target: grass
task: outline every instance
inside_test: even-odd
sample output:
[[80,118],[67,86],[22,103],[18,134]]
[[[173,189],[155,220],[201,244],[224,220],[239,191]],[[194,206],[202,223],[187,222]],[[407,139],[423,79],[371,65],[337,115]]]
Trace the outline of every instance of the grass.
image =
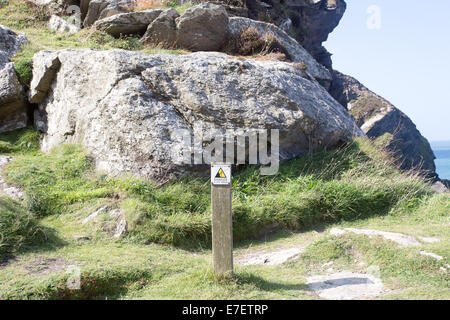
[[27,128],[5,133],[0,134],[0,153],[3,154],[31,154],[29,155],[37,154],[39,149],[39,133],[35,130],[31,128]]
[[[313,293],[309,292],[306,283],[306,276],[327,273],[325,263],[333,262],[332,268],[336,272],[343,270],[363,272],[376,267],[385,286],[386,294],[382,299],[450,299],[448,288],[450,277],[439,269],[448,263],[449,252],[448,213],[450,198],[446,195],[435,195],[423,199],[417,210],[407,210],[381,217],[377,216],[366,219],[327,226],[320,235],[313,231],[298,233],[284,231],[271,235],[263,241],[249,241],[235,249],[235,255],[239,256],[249,251],[263,249],[272,250],[284,246],[296,247],[303,246],[307,248],[297,259],[278,266],[235,266],[235,279],[228,281],[214,278],[211,265],[211,251],[206,249],[193,252],[157,244],[144,245],[132,242],[97,239],[80,243],[71,239],[63,246],[53,248],[49,242],[36,251],[29,250],[16,256],[16,260],[0,269],[0,299],[9,299],[200,299],[318,299]],[[434,236],[439,235],[441,243],[427,244],[420,248],[402,248],[388,241],[349,234],[339,237],[327,235],[327,231],[334,226],[345,227],[349,226],[387,229],[391,231]],[[66,268],[50,274],[36,274],[29,271],[35,264],[37,259],[53,260],[58,258],[67,261],[67,265],[77,265],[81,271],[81,290],[68,290],[65,285],[69,276]],[[40,220],[44,226],[58,230],[62,235],[66,233],[53,216]],[[419,254],[420,250],[432,251],[444,256],[445,260],[437,261]],[[65,228],[75,226],[74,222],[65,221]],[[430,224],[434,231],[430,232]]]
[[31,213],[27,211],[18,203],[12,200],[2,196],[0,196],[0,263],[9,255],[18,251],[31,244],[41,243],[47,239],[46,231],[40,226],[36,218]]
[[15,31],[25,33],[28,40],[28,44],[24,45],[21,51],[16,54],[11,60],[15,62],[16,70],[22,82],[29,85],[31,80],[32,60],[33,55],[42,50],[60,50],[69,48],[78,49],[88,48],[100,50],[121,49],[146,53],[151,54],[182,54],[186,52],[182,50],[168,50],[150,46],[145,46],[141,45],[138,37],[127,36],[116,38],[102,32],[89,29],[84,29],[75,34],[59,32],[48,29],[46,25],[49,18],[47,15],[35,8],[31,8],[27,5],[25,0],[10,0],[8,6],[0,9],[0,24],[8,27]]
[[[0,196],[0,299],[318,299],[306,286],[306,276],[326,273],[332,261],[333,271],[346,270],[365,273],[374,266],[388,291],[382,299],[450,299],[448,269],[450,241],[449,225],[450,195],[432,195],[428,183],[413,172],[401,173],[396,169],[390,156],[380,149],[389,137],[373,142],[361,139],[333,151],[326,151],[284,163],[276,176],[261,176],[257,167],[235,170],[233,184],[233,226],[236,257],[258,250],[268,251],[283,248],[301,247],[306,249],[297,259],[278,266],[236,266],[234,280],[217,279],[212,271],[210,241],[210,188],[208,180],[186,178],[160,186],[150,181],[128,176],[112,178],[95,173],[92,160],[80,146],[68,145],[59,147],[46,154],[39,152],[39,134],[32,127],[0,135],[0,154],[13,156],[15,160],[7,165],[1,174],[8,183],[23,188],[27,197],[22,203]],[[43,12],[31,10],[20,0],[11,0],[8,7],[0,9],[0,23],[28,35],[29,43],[13,59],[22,82],[30,82],[32,56],[40,50],[55,50],[69,48],[89,48],[106,50],[116,48],[152,53],[180,54],[184,52],[141,47],[136,38],[113,38],[103,33],[84,30],[75,35],[46,30]],[[350,234],[338,237],[327,234],[334,226],[371,228],[417,236],[437,237],[442,241],[417,248],[403,248],[383,239]],[[81,221],[102,206],[122,209],[128,224],[128,234],[120,240],[110,238],[110,220],[103,216],[85,225]],[[77,290],[67,288],[71,266],[79,267],[81,288]],[[420,249],[443,256],[441,262],[420,254]],[[76,235],[86,236],[89,240],[75,240]]]
[[[259,237],[265,230],[274,226],[295,230],[306,230],[318,224],[355,220],[376,215],[386,215],[403,206],[414,206],[419,199],[430,193],[428,184],[412,173],[404,174],[392,167],[389,158],[380,154],[369,140],[360,139],[336,151],[325,151],[314,156],[297,159],[283,164],[277,176],[260,176],[258,168],[252,167],[235,173],[233,183],[233,208],[234,240],[240,241]],[[31,152],[18,155],[14,161],[6,166],[4,176],[6,181],[25,190],[26,196],[25,207],[39,217],[58,215],[76,210],[86,202],[97,199],[121,208],[129,222],[129,239],[142,243],[157,243],[196,248],[209,246],[211,230],[210,219],[210,189],[208,180],[187,178],[159,187],[151,181],[130,177],[111,178],[93,173],[93,164],[89,157],[79,146],[65,145],[44,154]],[[20,142],[26,138],[15,138],[16,144],[10,142],[9,149],[20,149]],[[26,134],[31,135],[30,130],[24,130]]]
[[137,5],[134,11],[140,11],[152,9],[162,9],[173,8],[178,11],[179,14],[182,15],[189,8],[194,6],[194,4],[190,3],[179,4],[179,1],[175,0],[138,0]]
[[[261,176],[255,167],[235,171],[233,185],[233,216],[236,256],[241,256],[253,250],[275,250],[280,247],[307,247],[298,259],[279,266],[236,266],[234,280],[216,279],[211,264],[209,182],[203,179],[185,179],[159,186],[150,181],[130,177],[110,178],[96,174],[91,160],[80,146],[69,145],[56,148],[46,155],[37,150],[39,135],[29,128],[0,136],[4,154],[12,155],[15,159],[4,170],[4,178],[10,183],[22,187],[28,196],[23,205],[15,203],[14,217],[20,212],[33,219],[31,225],[43,230],[53,230],[54,236],[43,242],[34,242],[29,231],[20,239],[27,247],[18,246],[11,251],[15,258],[0,267],[0,299],[288,299],[317,299],[306,285],[306,276],[326,272],[324,264],[332,261],[334,270],[366,272],[369,267],[376,266],[387,289],[386,298],[448,299],[449,276],[440,269],[448,264],[449,251],[448,214],[450,207],[450,196],[431,194],[427,183],[412,173],[401,173],[391,165],[390,157],[367,140],[358,140],[335,151],[326,151],[282,164],[277,176]],[[426,244],[420,248],[400,248],[387,241],[349,234],[339,237],[330,236],[327,232],[332,226],[347,227],[366,227],[406,234],[439,237],[440,243]],[[101,218],[83,226],[80,221],[98,208],[104,205],[122,209],[128,221],[129,234],[121,240],[111,240]],[[81,269],[81,290],[69,290],[66,285],[70,275],[67,271],[71,264]],[[64,266],[47,273],[35,270],[43,267],[36,261],[46,261],[50,264],[58,259],[66,262]],[[419,254],[420,249],[444,256],[444,260],[437,261]],[[75,240],[74,235],[87,235],[91,239],[86,241]],[[279,231],[274,234],[265,234],[273,226]]]

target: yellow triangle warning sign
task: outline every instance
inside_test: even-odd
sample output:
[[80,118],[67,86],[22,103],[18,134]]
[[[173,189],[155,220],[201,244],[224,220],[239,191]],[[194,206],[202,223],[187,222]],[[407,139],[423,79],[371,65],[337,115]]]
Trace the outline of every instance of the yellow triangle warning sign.
[[221,169],[223,168],[220,168],[217,173],[215,177],[218,178],[226,178],[226,176],[223,170]]

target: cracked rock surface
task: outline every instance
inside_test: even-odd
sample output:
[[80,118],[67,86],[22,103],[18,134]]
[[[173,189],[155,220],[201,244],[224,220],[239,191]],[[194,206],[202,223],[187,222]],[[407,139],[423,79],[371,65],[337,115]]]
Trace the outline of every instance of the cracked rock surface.
[[206,132],[214,132],[215,137],[223,137],[227,129],[234,130],[232,136],[242,136],[261,129],[279,129],[279,152],[281,160],[294,158],[320,147],[333,147],[352,138],[363,134],[343,107],[333,99],[318,82],[289,63],[274,61],[239,60],[221,53],[202,52],[186,55],[149,55],[121,50],[97,51],[85,50],[42,51],[35,55],[30,100],[39,105],[35,115],[35,126],[45,133],[41,146],[44,152],[61,143],[79,143],[84,145],[94,159],[98,169],[111,174],[128,173],[154,178],[191,173],[204,173],[209,168],[179,162],[187,153],[191,155],[199,151],[185,144],[186,135],[202,137],[207,141]]

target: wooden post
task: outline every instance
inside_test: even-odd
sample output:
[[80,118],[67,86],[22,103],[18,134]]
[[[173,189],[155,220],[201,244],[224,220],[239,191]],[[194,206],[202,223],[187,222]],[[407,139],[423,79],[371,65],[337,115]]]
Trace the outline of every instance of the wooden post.
[[231,164],[215,163],[211,165],[211,195],[212,217],[212,247],[214,271],[216,275],[231,277],[233,276],[233,247],[232,224],[232,201],[231,178]]

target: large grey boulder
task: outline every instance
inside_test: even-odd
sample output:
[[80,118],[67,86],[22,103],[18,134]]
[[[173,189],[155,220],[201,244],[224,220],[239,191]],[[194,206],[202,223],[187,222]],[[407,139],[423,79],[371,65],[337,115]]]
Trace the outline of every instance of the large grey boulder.
[[271,34],[276,38],[278,43],[291,61],[305,64],[307,72],[317,79],[328,81],[332,79],[330,72],[313,58],[296,40],[291,37],[284,31],[275,25],[273,24],[254,20],[242,17],[230,17],[228,25],[228,37],[230,42],[237,42],[242,32],[251,27],[257,29],[260,35]]
[[0,132],[5,132],[25,127],[27,124],[27,113],[26,104],[24,96],[24,90],[17,77],[15,70],[14,63],[10,63],[9,61],[20,48],[24,44],[27,42],[25,35],[17,33],[6,27],[0,25]]
[[9,59],[13,57],[16,52],[20,50],[20,49],[27,41],[25,34],[18,33],[4,26],[0,25],[0,67],[4,66],[5,64],[9,62]]
[[23,88],[18,79],[15,70],[14,63],[8,63],[0,68],[0,133],[10,131],[21,128],[26,127],[28,119],[27,114],[27,108]]
[[145,44],[149,43],[160,46],[167,47],[173,47],[176,45],[177,37],[177,33],[176,24],[175,20],[180,16],[175,9],[170,9],[161,13],[148,27],[144,35],[140,41]]
[[163,11],[162,9],[157,9],[153,10],[148,10],[137,12],[124,13],[111,16],[107,18],[102,19],[95,22],[93,27],[98,30],[103,31],[111,35],[116,37],[121,35],[139,34],[143,34],[146,32],[147,28]]
[[410,118],[385,99],[374,93],[354,78],[343,74],[334,70],[334,77],[332,86],[330,92],[335,99],[348,109],[350,114],[354,117],[357,125],[366,133],[368,137],[376,139],[388,149],[393,152],[401,168],[406,170],[411,169],[416,169],[422,172],[424,176],[433,179],[437,179],[436,168],[434,162],[435,156],[427,139],[423,137]]
[[322,147],[331,147],[351,139],[353,135],[363,135],[345,109],[331,97],[325,89],[312,78],[289,63],[271,61],[239,60],[221,53],[201,52],[188,55],[150,55],[121,50],[95,51],[87,50],[66,50],[55,52],[42,51],[33,57],[34,67],[31,99],[39,105],[35,115],[35,125],[45,133],[41,145],[44,152],[62,143],[82,143],[94,159],[98,169],[112,174],[129,173],[154,178],[198,172],[199,166],[181,163],[184,134],[193,132],[198,128],[214,128],[222,135],[226,129],[242,129],[244,133],[256,129],[280,129],[280,159],[290,159]]
[[52,53],[45,51],[41,51],[41,55],[45,55],[45,59],[36,64],[33,64],[33,77],[30,85],[29,100],[32,103],[40,103],[46,97],[54,78],[58,71],[60,66],[60,61],[56,53]]
[[177,43],[182,47],[192,51],[218,51],[225,45],[227,33],[228,15],[226,11],[222,6],[209,3],[205,3],[188,9],[182,16],[176,19],[177,28],[178,30]]
[[[88,27],[93,25],[97,20],[103,19],[117,14],[131,12],[135,9],[135,0],[92,0],[87,3],[87,1],[83,1],[80,3],[82,10],[82,18],[84,18],[83,26]],[[87,6],[87,13],[85,11]]]
[[62,18],[56,15],[52,15],[50,19],[47,24],[48,28],[52,30],[63,32],[76,33],[80,31],[80,27],[75,25],[68,22]]
[[61,14],[67,14],[66,10],[69,6],[74,5],[78,6],[79,4],[79,0],[27,0],[28,4],[34,7],[38,7],[41,10],[43,10],[50,15],[56,14],[60,15]]

